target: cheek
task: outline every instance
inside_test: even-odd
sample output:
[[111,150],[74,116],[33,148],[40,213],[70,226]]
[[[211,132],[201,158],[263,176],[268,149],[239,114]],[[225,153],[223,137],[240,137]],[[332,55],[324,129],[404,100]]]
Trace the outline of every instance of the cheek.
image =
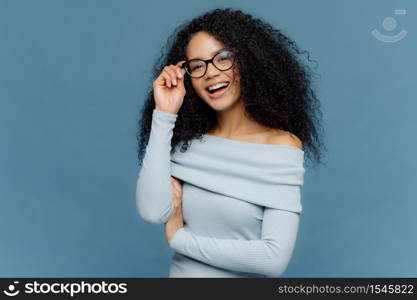
[[194,81],[196,80],[192,80],[192,85],[196,93],[201,97],[204,92],[204,88],[201,83]]
[[230,72],[229,76],[232,80],[233,85],[232,88],[234,92],[240,91],[239,90],[240,85],[239,78],[238,74],[233,74],[233,72]]
[[238,78],[235,78],[233,82],[233,86],[231,87],[234,94],[238,94],[240,91],[240,84]]

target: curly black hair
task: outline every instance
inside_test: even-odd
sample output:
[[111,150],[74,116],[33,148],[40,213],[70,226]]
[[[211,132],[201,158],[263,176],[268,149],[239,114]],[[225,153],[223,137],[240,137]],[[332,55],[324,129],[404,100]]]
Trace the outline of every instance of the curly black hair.
[[[167,55],[162,49],[161,54],[153,69],[153,82],[163,70],[164,66],[177,63],[181,60],[186,60],[185,50],[193,35],[201,31],[208,32],[227,47],[237,52],[236,60],[240,74],[240,84],[241,96],[244,101],[245,113],[252,119],[265,126],[287,131],[297,136],[302,142],[306,160],[313,160],[312,155],[317,163],[323,163],[321,159],[321,150],[325,147],[321,140],[320,134],[321,128],[321,118],[320,103],[311,87],[311,69],[300,60],[296,55],[307,53],[311,63],[309,51],[300,51],[295,42],[263,20],[252,16],[241,11],[230,8],[221,9],[216,8],[178,26],[166,43]],[[182,106],[179,110],[171,142],[171,155],[175,150],[175,146],[182,141],[181,152],[187,151],[189,145],[189,141],[195,138],[201,139],[202,135],[213,129],[217,123],[216,111],[200,98],[193,89],[190,77],[185,75],[184,82],[186,93]],[[155,106],[152,83],[147,92],[147,98],[140,113],[142,114],[137,133],[139,165],[141,164],[145,153],[150,134],[152,119],[152,113]]]

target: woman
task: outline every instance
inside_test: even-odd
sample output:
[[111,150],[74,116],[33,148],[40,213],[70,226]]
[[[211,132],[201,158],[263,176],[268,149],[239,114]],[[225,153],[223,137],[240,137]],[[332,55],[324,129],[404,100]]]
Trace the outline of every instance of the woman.
[[144,106],[140,133],[139,156],[142,166],[137,183],[136,198],[139,215],[148,223],[165,224],[165,239],[175,252],[170,268],[170,277],[274,277],[283,274],[291,258],[297,235],[301,210],[300,191],[304,174],[304,148],[315,154],[316,160],[320,162],[318,123],[319,103],[310,87],[309,75],[294,55],[300,52],[293,42],[279,31],[264,22],[238,10],[226,9],[215,9],[189,22],[178,32],[162,65],[155,67],[153,87]]

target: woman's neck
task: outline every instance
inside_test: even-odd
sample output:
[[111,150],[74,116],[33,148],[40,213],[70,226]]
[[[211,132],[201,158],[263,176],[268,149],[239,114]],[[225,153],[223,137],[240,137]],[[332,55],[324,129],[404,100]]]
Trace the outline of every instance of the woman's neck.
[[269,130],[266,126],[261,125],[255,121],[250,119],[245,115],[245,111],[243,101],[239,101],[234,105],[226,110],[217,112],[217,126],[207,134],[212,134],[218,136],[229,138],[243,137],[255,134],[262,133]]

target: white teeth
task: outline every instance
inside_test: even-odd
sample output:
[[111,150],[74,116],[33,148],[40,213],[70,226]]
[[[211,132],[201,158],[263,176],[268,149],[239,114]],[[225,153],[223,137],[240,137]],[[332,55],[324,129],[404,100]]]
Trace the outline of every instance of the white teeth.
[[226,86],[230,83],[226,82],[221,82],[223,83],[218,83],[208,87],[208,90],[212,90],[223,86]]

